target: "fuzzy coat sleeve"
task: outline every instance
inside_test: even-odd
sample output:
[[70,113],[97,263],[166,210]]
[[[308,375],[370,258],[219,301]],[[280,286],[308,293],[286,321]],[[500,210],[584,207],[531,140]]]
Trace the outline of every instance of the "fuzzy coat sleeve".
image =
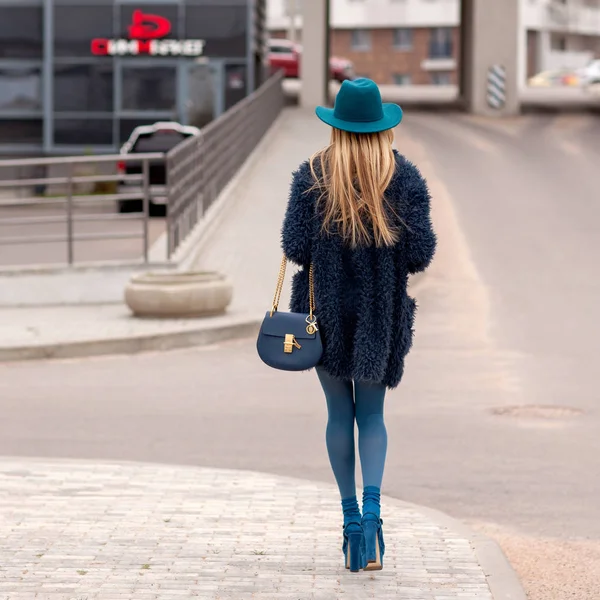
[[282,246],[284,253],[289,260],[299,265],[309,265],[312,259],[311,254],[313,222],[315,215],[313,198],[311,193],[307,193],[313,183],[309,165],[306,161],[293,174],[287,209],[282,228]]
[[401,168],[404,172],[402,178],[404,182],[403,188],[404,204],[403,218],[406,226],[405,233],[405,247],[408,270],[412,274],[425,270],[429,265],[435,253],[437,242],[431,219],[430,204],[431,198],[427,184],[417,167],[408,161],[405,161]]

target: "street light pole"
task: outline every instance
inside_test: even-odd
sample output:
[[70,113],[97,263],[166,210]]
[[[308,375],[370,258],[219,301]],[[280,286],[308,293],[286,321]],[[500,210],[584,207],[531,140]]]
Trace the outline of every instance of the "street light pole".
[[289,19],[289,23],[288,38],[291,42],[296,43],[297,41],[297,34],[296,23],[298,11],[298,7],[297,0],[287,0]]

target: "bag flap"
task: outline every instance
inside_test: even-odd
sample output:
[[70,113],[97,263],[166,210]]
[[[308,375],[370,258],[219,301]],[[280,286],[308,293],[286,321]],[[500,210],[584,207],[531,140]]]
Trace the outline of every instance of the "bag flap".
[[261,334],[284,338],[286,334],[292,334],[298,339],[315,339],[316,335],[307,333],[306,329],[308,325],[306,321],[307,314],[283,312],[276,312],[270,317],[270,311],[268,311],[263,322],[261,329]]

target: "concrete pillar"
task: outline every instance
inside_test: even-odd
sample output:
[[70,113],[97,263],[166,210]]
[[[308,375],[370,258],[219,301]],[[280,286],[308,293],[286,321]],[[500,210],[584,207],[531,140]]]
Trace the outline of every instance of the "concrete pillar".
[[313,108],[319,105],[328,104],[329,64],[329,0],[302,0],[302,15],[303,19],[302,36],[301,82],[302,86],[300,98],[301,107]]
[[[520,19],[519,24],[518,64],[517,81],[519,91],[523,89],[527,86],[528,56],[528,44],[527,29],[524,25],[522,19]],[[522,7],[522,3],[518,6]]]
[[[488,0],[462,0],[462,25],[463,31],[461,93],[467,109],[471,113],[489,116],[507,116],[519,113],[520,109],[518,76],[519,72],[518,65],[521,29],[520,20],[519,0],[505,0],[492,2]],[[503,67],[505,74],[505,99],[500,108],[491,107],[488,98],[488,76],[490,69],[496,66]]]

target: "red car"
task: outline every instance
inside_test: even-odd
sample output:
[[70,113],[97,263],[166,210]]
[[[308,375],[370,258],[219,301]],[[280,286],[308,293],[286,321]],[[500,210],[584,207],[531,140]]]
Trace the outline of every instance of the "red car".
[[[288,40],[282,39],[273,39],[269,41],[269,52],[268,57],[271,74],[281,70],[286,78],[295,78],[299,77],[300,67],[300,62],[302,47]],[[339,82],[355,79],[354,68],[352,62],[346,59],[331,57],[330,62],[331,78]]]

